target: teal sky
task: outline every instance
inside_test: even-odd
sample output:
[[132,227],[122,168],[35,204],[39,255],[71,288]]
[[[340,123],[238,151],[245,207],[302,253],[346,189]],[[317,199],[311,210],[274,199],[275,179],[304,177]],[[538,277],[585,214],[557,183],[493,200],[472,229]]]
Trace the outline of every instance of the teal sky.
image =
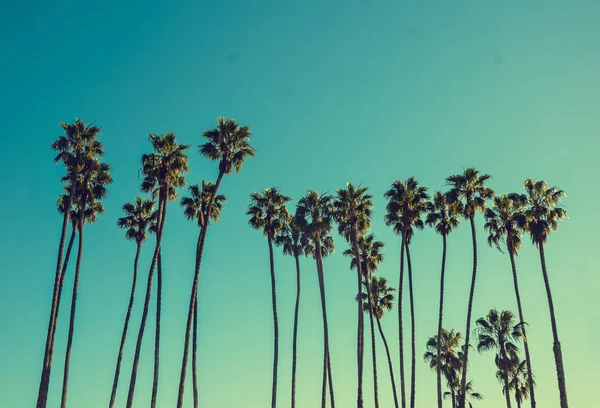
[[[297,200],[309,189],[332,192],[349,181],[368,186],[375,198],[374,233],[387,245],[381,273],[397,288],[400,240],[384,224],[384,192],[394,180],[414,176],[433,191],[444,187],[444,178],[472,165],[494,177],[490,184],[498,193],[520,191],[525,178],[542,179],[567,191],[564,205],[571,215],[548,240],[547,255],[571,407],[592,407],[600,360],[595,350],[600,332],[597,302],[600,285],[597,263],[592,261],[598,243],[593,231],[600,191],[590,184],[598,170],[600,115],[600,3],[596,1],[336,1],[225,1],[190,4],[161,2],[15,2],[3,5],[0,20],[0,107],[4,128],[0,138],[2,209],[0,309],[0,407],[31,407],[36,402],[61,221],[55,209],[63,168],[52,163],[51,142],[61,134],[60,121],[73,122],[77,116],[102,127],[107,161],[115,167],[104,216],[86,230],[69,388],[70,408],[107,406],[129,290],[135,247],[115,225],[123,204],[139,195],[139,157],[150,150],[147,134],[174,131],[182,143],[192,144],[189,183],[215,179],[218,167],[197,154],[203,130],[214,127],[216,116],[232,117],[250,126],[258,156],[245,164],[242,173],[224,179],[221,192],[229,197],[219,224],[210,229],[201,275],[199,310],[199,388],[201,407],[266,407],[270,400],[272,337],[267,241],[247,225],[248,194],[274,185]],[[174,201],[170,205],[163,246],[164,280],[159,408],[175,404],[198,227],[184,219],[181,207]],[[336,235],[337,252],[324,262],[334,383],[338,407],[351,407],[355,398],[355,276],[342,252],[347,245]],[[527,242],[517,260],[540,407],[558,407],[548,308],[536,249]],[[416,235],[412,246],[417,316],[417,408],[435,404],[435,376],[422,361],[425,340],[436,332],[441,239],[429,229]],[[303,290],[299,332],[298,407],[316,407],[320,398],[322,330],[314,260],[302,260]],[[486,245],[482,216],[476,218],[481,263],[472,315],[479,318],[493,308],[516,310],[508,257]],[[464,332],[471,262],[470,232],[465,224],[449,237],[446,326]],[[290,391],[292,321],[295,284],[293,259],[277,253],[276,264],[281,335],[279,404],[287,407]],[[472,353],[469,374],[485,399],[474,406],[494,408],[504,405],[491,354]],[[143,248],[138,292],[116,405],[124,404],[152,243]],[[64,301],[60,316],[48,407],[59,407],[69,302]],[[134,406],[148,406],[152,381],[153,317],[148,320]],[[393,406],[382,344],[378,343],[382,408]],[[395,311],[382,320],[397,366],[397,321]],[[372,406],[369,356],[366,353],[365,406]],[[70,299],[73,272],[69,270],[63,299]],[[186,408],[192,404],[191,382],[187,383]]]

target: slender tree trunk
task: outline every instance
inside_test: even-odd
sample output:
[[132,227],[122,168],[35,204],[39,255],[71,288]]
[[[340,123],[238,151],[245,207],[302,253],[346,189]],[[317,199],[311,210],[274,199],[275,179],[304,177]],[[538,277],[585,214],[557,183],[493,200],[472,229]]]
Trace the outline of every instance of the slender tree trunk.
[[112,389],[109,405],[109,408],[113,408],[115,401],[118,385],[121,365],[129,322],[134,301],[137,278],[138,264],[141,251],[141,242],[137,242],[137,246],[134,264],[134,268],[132,286],[127,310],[118,354]]
[[388,344],[381,326],[380,319],[376,319],[379,332],[383,342],[387,357],[390,376],[393,394],[394,400],[395,408],[399,408],[395,382],[392,361]]
[[374,319],[372,311],[372,306],[373,302],[371,288],[371,274],[367,267],[364,275],[367,275],[367,293],[368,301],[370,306],[368,311],[369,313],[371,336],[372,354],[372,358],[374,390],[374,400],[375,408],[379,408],[378,391],[377,366],[375,334],[374,325]]
[[413,288],[412,270],[409,246],[408,241],[406,244],[406,252],[408,269],[409,289],[409,294],[411,317],[411,385],[410,404],[410,408],[415,408],[415,396],[416,374],[416,358],[415,321],[414,301]]
[[334,394],[333,387],[332,375],[331,364],[331,359],[328,350],[327,365],[328,379],[329,391],[331,408],[335,408]]
[[361,296],[362,292],[362,278],[363,278],[361,257],[359,252],[357,227],[353,226],[353,237],[352,242],[355,255],[356,268],[357,272],[357,293],[360,299],[357,303],[358,305],[357,309],[358,317],[357,340],[357,363],[358,373],[357,380],[358,378],[357,393],[357,408],[363,408],[363,387],[364,353],[364,319],[363,304]]
[[[160,217],[158,227],[156,244],[151,263],[148,276],[144,306],[139,330],[137,340],[128,394],[126,408],[131,408],[133,402],[141,349],[144,332],[149,309],[153,276],[154,270],[158,261],[158,257],[160,252],[160,248],[166,215],[166,211],[159,215]],[[158,208],[162,208],[163,200],[167,200],[168,186],[166,186],[160,193],[159,204]]]
[[501,359],[500,361],[502,365],[501,369],[502,369],[504,384],[504,391],[507,407],[507,408],[511,408],[510,396],[509,381],[507,365],[508,363],[508,359],[504,345],[504,343],[500,344]]
[[465,343],[463,359],[463,364],[461,383],[461,391],[459,408],[465,408],[468,362],[469,347],[471,327],[471,318],[477,271],[477,249],[476,232],[474,220],[474,216],[469,217],[472,235],[473,255],[473,270],[469,295],[465,339]]
[[[445,279],[445,267],[447,247],[447,237],[444,233],[442,236],[443,242],[442,262],[440,280],[440,299],[438,321],[437,343],[436,354],[437,362],[440,362],[441,348],[441,343],[443,324],[444,293]],[[438,408],[442,408],[442,385],[440,364],[436,364],[437,386],[437,396]]]
[[194,305],[193,326],[192,363],[193,390],[194,408],[198,408],[198,394],[197,371],[197,299]]
[[[515,262],[515,256],[513,252],[509,250],[509,254],[511,262],[514,286],[519,314],[519,318],[522,324],[523,341],[526,359],[526,363],[528,371],[528,379],[529,386],[531,407],[535,408],[536,406],[534,390],[534,386],[530,355],[528,341],[525,324],[520,295],[517,272]],[[519,400],[517,402],[520,407]]]
[[553,345],[554,356],[556,368],[558,384],[560,396],[560,404],[561,408],[568,408],[567,394],[563,362],[561,346],[559,341],[552,297],[546,266],[544,248],[543,243],[539,243],[539,247],[540,257],[544,281],[548,300],[554,344]]
[[61,408],[66,408],[66,403],[68,388],[68,378],[69,374],[71,350],[74,330],[76,306],[81,263],[83,243],[84,241],[84,211],[86,204],[84,199],[82,206],[80,209],[80,214],[78,227],[79,231],[78,238],[78,251],[75,276],[72,296],[69,327],[67,344],[65,360],[63,382],[61,402]]
[[272,236],[269,234],[268,239],[270,264],[271,284],[272,303],[274,331],[274,345],[273,368],[272,391],[272,395],[271,404],[272,408],[276,408],[277,390],[278,353],[278,341],[279,337],[277,311],[276,284],[272,241]]
[[324,280],[324,276],[322,262],[322,254],[320,240],[320,236],[315,243],[315,247],[320,290],[323,319],[324,343],[324,367],[322,399],[322,408],[325,408],[326,381],[327,373],[329,373],[330,395],[332,408],[334,405],[334,394],[332,385],[331,370],[328,361],[330,359],[329,344],[329,339],[327,317]]
[[452,408],[457,408],[456,405],[456,399],[455,390],[453,389],[451,390],[452,404]]
[[162,250],[160,250],[158,255],[157,268],[157,298],[156,313],[155,336],[155,345],[153,386],[151,400],[151,408],[155,408],[156,406],[159,377],[160,346],[160,340],[161,308],[162,286]]
[[296,380],[297,358],[297,344],[298,322],[300,301],[301,289],[301,278],[300,271],[299,256],[295,254],[296,274],[297,284],[295,309],[294,314],[293,339],[292,373],[291,401],[291,407],[294,408],[296,407],[295,397],[296,391]]
[[516,399],[517,408],[521,408],[521,405],[520,400],[515,397]]
[[399,354],[400,384],[401,406],[402,408],[406,408],[405,384],[404,367],[404,356],[403,333],[403,293],[404,271],[404,257],[406,241],[406,230],[404,230],[402,234],[402,239],[400,261],[400,273],[398,291],[398,315],[399,337]]
[[197,245],[195,269],[194,278],[191,291],[186,328],[182,361],[177,404],[177,408],[181,408],[183,405],[185,385],[185,381],[187,370],[187,364],[189,353],[190,333],[192,330],[192,324],[194,309],[197,300],[198,284],[199,276],[203,253],[208,227],[210,223],[210,210],[214,204],[215,199],[221,184],[224,173],[220,171],[215,184],[214,192],[204,214],[205,223],[199,235],[199,241]]

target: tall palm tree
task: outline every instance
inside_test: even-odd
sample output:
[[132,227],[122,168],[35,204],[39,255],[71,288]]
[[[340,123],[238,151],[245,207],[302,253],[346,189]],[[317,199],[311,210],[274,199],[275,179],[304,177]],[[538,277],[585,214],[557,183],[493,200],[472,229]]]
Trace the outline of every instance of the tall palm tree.
[[[395,407],[398,408],[398,400],[391,356],[386,338],[381,325],[381,319],[385,311],[392,311],[394,296],[392,292],[396,290],[389,286],[386,279],[382,277],[371,276],[370,280],[371,302],[364,305],[365,310],[367,311],[376,318],[378,329],[386,351],[389,371],[393,394]],[[364,302],[369,302],[368,293],[362,293],[362,298]],[[375,344],[375,340],[373,336],[373,344]]]
[[[461,201],[463,206],[462,216],[470,221],[471,228],[473,251],[473,270],[471,280],[468,305],[465,338],[465,344],[470,344],[471,322],[472,309],[477,273],[477,244],[475,224],[474,220],[477,212],[483,212],[486,208],[486,201],[494,196],[494,191],[485,185],[490,178],[487,174],[482,174],[477,170],[473,168],[468,168],[462,174],[452,175],[446,179],[451,188],[448,194],[452,201]],[[461,402],[458,408],[464,408],[466,394],[469,347],[466,346],[463,359],[463,374],[461,380]]]
[[[450,232],[459,225],[460,202],[456,201],[451,201],[447,195],[437,191],[434,195],[432,204],[426,219],[426,224],[435,228],[436,232],[442,236],[443,245],[441,270],[440,279],[440,294],[438,320],[438,327],[437,338],[442,338],[443,324],[444,293],[445,279],[445,269],[447,246],[447,237]],[[442,389],[441,380],[442,374],[439,366],[436,367],[437,381],[437,396],[438,408],[442,408]],[[437,345],[436,356],[438,361],[440,360],[441,346],[441,341]]]
[[[514,285],[520,322],[525,321],[522,307],[515,261],[515,258],[522,244],[522,237],[520,229],[525,226],[525,217],[523,212],[526,201],[526,196],[518,194],[510,194],[494,198],[494,206],[486,210],[484,214],[486,221],[485,228],[489,231],[488,243],[495,246],[502,252],[500,243],[504,242],[510,258]],[[531,396],[531,404],[532,408],[536,406],[533,384],[533,376],[531,368],[530,356],[525,325],[522,329],[528,379]]]
[[304,233],[310,241],[313,246],[313,255],[317,265],[317,270],[320,292],[322,310],[324,339],[322,395],[321,407],[325,408],[326,404],[326,398],[327,378],[329,378],[329,384],[331,404],[334,408],[334,399],[333,382],[331,374],[329,339],[326,304],[324,277],[322,258],[328,253],[333,252],[333,240],[328,234],[332,228],[333,216],[332,197],[328,195],[322,195],[312,190],[308,190],[307,195],[300,199],[297,206],[296,218]]
[[[509,385],[508,394],[511,390],[514,391],[515,399],[518,408],[520,408],[523,400],[528,398],[530,395],[530,385],[526,360],[520,361],[516,359],[509,360],[510,365],[508,371]],[[502,382],[504,381],[504,375],[502,370],[497,370],[496,375],[497,379]],[[507,391],[505,387],[503,387],[503,392],[506,393]]]
[[[159,218],[157,222],[156,243],[148,275],[144,305],[136,346],[126,407],[131,408],[133,402],[141,349],[149,307],[154,270],[157,264],[161,248],[162,237],[167,213],[167,201],[176,199],[177,195],[176,188],[185,186],[185,179],[183,174],[189,171],[188,158],[185,152],[191,146],[179,144],[174,133],[170,132],[163,135],[150,134],[149,139],[153,148],[153,153],[143,155],[141,160],[144,177],[142,184],[142,191],[151,192],[154,197],[158,196],[158,210]],[[155,350],[154,373],[151,407],[155,407],[158,387],[158,351],[155,340]],[[160,316],[157,309],[157,321]]]
[[[75,193],[74,189],[78,180],[81,176],[85,159],[103,156],[103,144],[96,139],[101,131],[99,127],[92,125],[87,125],[80,119],[76,119],[75,123],[69,124],[64,122],[60,124],[64,132],[50,147],[58,153],[53,162],[62,162],[66,169],[66,174],[61,180],[68,182],[68,190],[64,198],[64,208],[70,209]],[[54,335],[57,319],[57,307],[61,294],[59,290],[63,259],[63,254],[70,214],[70,211],[61,212],[59,207],[59,211],[63,216],[63,220],[59,244],[53,293],[43,362],[36,408],[46,408],[54,345]]]
[[308,241],[306,237],[303,233],[295,217],[290,216],[282,229],[275,238],[274,242],[276,246],[281,246],[284,254],[293,256],[295,260],[296,272],[296,299],[294,313],[292,359],[292,374],[291,397],[291,404],[292,408],[296,408],[296,402],[295,398],[296,392],[297,347],[298,322],[301,290],[300,267],[299,259],[303,254],[308,255],[309,251]]
[[[503,311],[499,313],[496,309],[492,309],[485,318],[480,318],[476,321],[478,337],[478,343],[477,348],[480,353],[484,351],[493,350],[498,350],[495,359],[497,367],[503,372],[504,385],[504,389],[509,390],[509,374],[510,361],[517,358],[518,349],[515,343],[522,339],[522,328],[523,322],[516,324],[514,314],[509,311]],[[507,408],[511,408],[510,396],[510,392],[505,393]]]
[[560,398],[561,408],[568,408],[568,404],[561,345],[559,340],[550,286],[546,266],[544,246],[550,233],[558,229],[558,222],[568,216],[567,212],[562,208],[558,206],[561,198],[566,196],[563,190],[553,187],[548,187],[544,181],[537,181],[527,179],[524,184],[527,198],[525,216],[527,221],[525,229],[529,234],[533,243],[539,250],[543,276],[548,300],[554,344],[553,348]]
[[251,201],[246,214],[250,216],[249,224],[253,229],[262,230],[268,241],[271,284],[272,305],[274,329],[274,351],[273,364],[272,395],[271,404],[272,408],[276,408],[277,384],[278,354],[278,339],[279,337],[277,311],[276,288],[273,249],[273,242],[277,234],[284,228],[289,216],[287,209],[285,205],[291,198],[280,193],[277,188],[266,188],[262,194],[255,192],[250,195]]
[[[205,206],[207,210],[212,208],[214,199],[218,193],[224,175],[230,175],[234,169],[239,173],[246,158],[255,156],[255,150],[250,143],[251,132],[248,126],[240,126],[234,119],[217,118],[217,128],[204,131],[202,136],[207,139],[207,142],[199,146],[200,153],[209,159],[219,161],[218,174],[214,189],[212,202]],[[208,222],[202,229],[198,244],[194,278],[191,290],[182,360],[182,366],[180,375],[177,408],[182,408],[183,402],[189,350],[190,334],[192,329],[194,310],[196,309],[198,281],[208,226]],[[208,220],[208,213],[203,217]]]
[[102,163],[96,158],[85,160],[85,165],[83,171],[83,177],[78,181],[74,190],[76,199],[75,199],[79,220],[77,225],[78,233],[78,250],[76,268],[71,302],[69,326],[64,368],[63,382],[61,402],[61,408],[66,407],[71,352],[75,323],[75,318],[79,279],[81,267],[81,262],[83,250],[84,234],[84,226],[86,220],[95,221],[97,215],[104,214],[104,208],[100,201],[106,196],[107,192],[106,186],[112,182],[110,174],[111,167],[107,163]]
[[[452,397],[452,403],[453,408],[458,407],[462,400],[462,393],[458,379],[454,385],[451,392],[444,392],[444,398]],[[463,403],[468,403],[469,408],[474,408],[469,398],[472,398],[478,400],[483,400],[483,394],[479,393],[473,391],[472,381],[468,381],[466,387],[466,393],[465,398]]]
[[404,251],[406,250],[407,258],[409,291],[411,318],[411,373],[410,408],[415,407],[416,364],[415,317],[412,271],[410,259],[409,245],[415,228],[423,229],[424,225],[421,217],[430,209],[429,196],[425,187],[422,186],[412,177],[405,181],[397,180],[393,182],[391,187],[384,195],[388,200],[385,218],[386,225],[392,225],[396,234],[400,234],[402,238],[400,269],[398,310],[399,328],[400,362],[402,407],[405,408],[404,383],[403,340],[402,312],[404,263]]
[[[213,196],[215,189],[215,184],[202,180],[202,188],[195,184],[189,187],[190,196],[181,198],[181,204],[184,208],[184,214],[188,220],[196,220],[199,228],[199,235],[198,240],[200,240],[203,228],[207,225],[208,220],[204,218],[206,213],[210,213],[210,218],[217,223],[220,219],[220,214],[227,199],[224,195],[217,194],[213,201]],[[198,406],[196,362],[197,346],[197,302],[196,302],[193,319],[193,332],[192,359],[194,408]],[[212,208],[208,212],[208,205],[212,202]]]
[[[337,195],[333,203],[334,213],[334,217],[339,227],[339,233],[347,239],[352,249],[351,253],[354,257],[354,262],[353,264],[357,271],[357,293],[361,293],[362,289],[361,284],[363,278],[362,263],[358,261],[361,258],[358,241],[370,227],[370,218],[373,205],[372,200],[372,196],[366,193],[368,189],[367,187],[356,188],[352,183],[347,183],[346,188],[335,191]],[[357,408],[363,408],[363,372],[364,338],[363,306],[362,302],[357,302],[358,306],[357,355],[358,378],[357,395]],[[376,375],[376,370],[374,370],[374,389],[375,407],[378,408],[378,401]],[[375,368],[376,363],[374,358],[373,363]]]
[[136,252],[134,262],[132,286],[121,339],[109,405],[110,408],[114,407],[115,400],[118,384],[121,365],[129,322],[134,301],[137,278],[138,264],[142,245],[145,241],[147,237],[147,230],[154,221],[156,217],[154,210],[154,200],[137,197],[134,203],[127,203],[122,207],[127,216],[118,219],[117,225],[121,228],[126,229],[126,238],[136,243]]
[[450,390],[449,392],[452,396],[453,406],[457,405],[456,396],[456,392],[460,385],[460,375],[462,371],[462,334],[458,333],[453,330],[448,331],[442,328],[441,334],[429,338],[426,344],[426,352],[423,357],[425,361],[429,363],[430,368],[440,373],[445,377],[447,385]]

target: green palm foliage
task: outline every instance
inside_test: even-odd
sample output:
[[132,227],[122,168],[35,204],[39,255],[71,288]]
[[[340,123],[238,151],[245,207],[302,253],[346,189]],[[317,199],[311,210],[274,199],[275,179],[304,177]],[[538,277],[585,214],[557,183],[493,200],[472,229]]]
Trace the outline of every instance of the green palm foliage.
[[[442,262],[440,278],[440,294],[438,320],[438,327],[437,338],[442,338],[443,324],[444,293],[445,279],[445,270],[447,247],[447,237],[449,233],[459,225],[459,216],[461,209],[461,203],[458,201],[452,201],[449,196],[438,191],[434,195],[433,200],[426,218],[426,224],[434,228],[436,232],[442,236],[443,245],[442,258]],[[439,365],[436,369],[436,375],[438,408],[442,408],[442,391],[441,378],[442,374]],[[441,347],[441,341],[436,351],[438,360],[440,359]]]
[[[451,201],[462,201],[462,216],[470,221],[472,238],[473,252],[473,269],[470,288],[467,314],[466,333],[465,344],[470,344],[472,306],[473,302],[477,272],[477,243],[474,219],[477,212],[483,212],[487,206],[486,201],[494,196],[494,191],[486,186],[486,182],[491,178],[486,174],[482,174],[477,170],[473,168],[468,168],[461,174],[453,175],[445,179],[451,188],[448,193]],[[469,348],[467,347],[464,354],[463,370],[464,369],[461,381],[461,395],[463,399],[466,397],[466,390]],[[465,408],[465,400],[460,403],[459,408]]]
[[[520,321],[525,321],[522,306],[517,273],[516,269],[515,258],[522,244],[522,237],[520,229],[524,227],[526,223],[526,218],[523,212],[525,207],[526,199],[525,195],[515,194],[510,194],[494,198],[494,206],[486,210],[484,214],[486,219],[485,228],[489,232],[488,243],[495,246],[502,252],[500,244],[504,242],[510,258],[512,270],[514,287],[516,296],[519,316]],[[531,368],[529,347],[526,335],[526,328],[522,326],[524,347],[526,359],[528,379],[531,391],[531,404],[532,408],[536,406],[533,384],[533,376]]]
[[329,341],[329,334],[327,316],[323,265],[322,262],[323,257],[333,252],[334,249],[333,240],[328,234],[332,230],[333,214],[332,197],[328,195],[321,195],[315,191],[309,189],[306,196],[300,199],[297,206],[296,219],[306,237],[309,239],[312,246],[308,248],[308,252],[312,254],[316,262],[319,285],[322,310],[324,343],[323,358],[322,392],[321,407],[325,408],[326,404],[326,397],[327,381],[329,378],[329,389],[332,408],[335,406],[333,384],[331,372]]
[[463,402],[462,393],[458,382],[451,392],[444,392],[444,398],[452,397],[453,404],[453,408],[458,407],[461,402],[465,404],[468,403],[469,408],[474,408],[470,400],[470,399],[481,400],[483,399],[483,394],[479,393],[473,391],[472,381],[468,381],[466,385],[466,396]]
[[[368,189],[367,187],[356,188],[352,183],[347,183],[346,188],[336,190],[336,197],[333,203],[334,213],[334,217],[338,225],[339,233],[347,239],[353,250],[354,257],[354,264],[357,271],[357,293],[361,293],[361,285],[363,273],[361,262],[356,261],[360,258],[358,243],[360,238],[370,227],[370,218],[373,205],[372,200],[372,196],[366,193]],[[363,383],[364,335],[363,308],[362,302],[358,302],[358,307],[357,350],[357,366],[358,370],[357,401],[357,408],[363,408]],[[374,374],[374,389],[375,407],[378,408],[378,398],[376,376],[376,370],[373,370]],[[374,366],[375,368],[376,363],[374,358]]]
[[440,336],[434,336],[429,338],[426,344],[426,351],[423,357],[426,362],[428,362],[431,369],[441,373],[446,380],[447,385],[450,390],[449,392],[452,396],[453,406],[457,405],[456,397],[456,393],[460,386],[460,378],[462,370],[462,359],[463,355],[462,348],[462,334],[452,330],[448,331],[443,328]]
[[425,187],[422,186],[412,177],[405,181],[397,180],[393,182],[391,187],[384,195],[388,200],[385,218],[386,225],[393,225],[394,232],[402,236],[400,268],[398,309],[401,387],[401,393],[402,407],[405,408],[404,375],[404,364],[402,310],[403,295],[404,253],[405,249],[407,256],[409,292],[411,317],[411,373],[410,408],[415,408],[416,364],[415,318],[412,271],[410,256],[409,245],[414,232],[414,228],[423,229],[424,224],[421,218],[430,209],[429,196]]
[[[486,351],[493,350],[497,351],[495,359],[496,365],[503,372],[504,385],[504,389],[509,389],[509,369],[511,365],[511,361],[517,358],[518,350],[516,342],[522,340],[522,322],[517,324],[514,314],[509,311],[503,311],[499,313],[496,309],[492,309],[485,318],[481,318],[476,321],[478,338],[478,343],[477,348],[480,353]],[[511,408],[510,393],[505,393],[507,408]]]
[[539,251],[543,276],[548,300],[554,344],[553,348],[560,398],[561,408],[568,408],[567,394],[561,345],[559,340],[550,285],[546,266],[544,246],[550,233],[557,230],[559,221],[568,217],[567,211],[558,206],[561,198],[566,197],[564,191],[554,187],[548,187],[544,181],[537,181],[527,179],[524,184],[526,192],[525,216],[526,220],[525,230],[529,233],[532,241],[537,247]]
[[[143,336],[147,319],[154,271],[161,251],[162,238],[167,212],[167,204],[169,200],[173,200],[177,198],[176,188],[185,186],[185,180],[184,173],[189,171],[187,151],[191,146],[179,144],[174,133],[170,132],[163,135],[150,134],[149,139],[153,148],[153,153],[143,155],[141,161],[144,178],[142,182],[142,191],[151,192],[153,196],[158,196],[158,215],[155,248],[149,270],[143,311],[136,346],[126,407],[131,408],[133,402]],[[161,281],[157,278],[157,328],[155,338],[154,376],[151,402],[151,407],[155,408],[158,388],[159,356],[159,346],[160,298]]]
[[290,201],[290,197],[283,195],[275,188],[267,188],[262,194],[254,192],[250,195],[251,199],[251,203],[248,208],[247,213],[250,217],[249,223],[252,228],[259,230],[263,229],[263,234],[267,237],[269,250],[270,264],[271,284],[272,304],[274,328],[274,350],[271,407],[276,408],[277,384],[278,358],[278,350],[279,336],[277,312],[276,287],[273,250],[273,242],[277,234],[284,229],[285,223],[288,221],[289,215],[285,204]]
[[155,204],[154,200],[137,197],[134,203],[126,203],[123,207],[126,216],[118,219],[117,225],[126,230],[126,238],[136,243],[136,253],[134,261],[133,278],[131,291],[120,343],[112,389],[109,405],[110,408],[114,407],[115,398],[118,386],[121,365],[131,313],[135,296],[135,292],[137,279],[138,265],[142,244],[146,241],[148,229],[156,219],[156,213],[153,208]]
[[[513,391],[518,408],[520,408],[523,401],[529,397],[531,388],[530,389],[529,375],[526,360],[520,361],[517,359],[512,359],[509,361],[510,365],[508,370],[509,386],[508,392]],[[497,370],[496,375],[497,379],[502,382],[504,381],[504,376],[502,370]],[[507,392],[506,388],[503,386],[503,393]]]

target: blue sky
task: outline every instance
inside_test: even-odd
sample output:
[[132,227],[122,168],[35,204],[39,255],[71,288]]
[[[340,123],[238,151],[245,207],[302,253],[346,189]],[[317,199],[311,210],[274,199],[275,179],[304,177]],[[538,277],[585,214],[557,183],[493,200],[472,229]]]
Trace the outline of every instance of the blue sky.
[[[571,216],[548,241],[547,257],[572,407],[589,406],[600,359],[594,352],[600,314],[595,306],[600,283],[597,264],[592,261],[597,242],[591,228],[600,194],[589,184],[599,169],[597,163],[600,96],[599,2],[566,2],[382,1],[357,1],[232,1],[168,4],[164,2],[38,2],[4,5],[0,21],[0,111],[5,119],[0,145],[4,159],[0,161],[2,198],[0,249],[3,283],[0,287],[0,407],[33,406],[39,380],[61,218],[54,209],[63,169],[52,163],[51,142],[62,132],[58,123],[79,118],[102,126],[107,160],[114,168],[104,217],[87,227],[70,376],[69,403],[71,407],[99,407],[107,404],[129,289],[135,248],[115,225],[123,204],[139,195],[139,158],[150,149],[147,134],[174,131],[181,142],[193,145],[189,183],[216,178],[217,166],[198,155],[202,131],[213,127],[217,116],[232,117],[251,128],[258,157],[247,162],[241,174],[226,178],[221,191],[229,198],[220,223],[210,230],[200,280],[199,388],[202,407],[265,407],[270,399],[272,331],[267,242],[247,225],[248,194],[275,185],[297,201],[309,188],[329,193],[351,181],[368,186],[375,199],[374,232],[387,245],[381,274],[397,287],[400,241],[384,223],[384,192],[394,180],[414,176],[433,191],[444,187],[444,178],[472,165],[494,177],[489,185],[499,192],[519,191],[525,178],[542,179],[567,191],[564,205]],[[184,219],[181,207],[174,201],[170,206],[163,247],[164,271],[162,361],[158,407],[172,406],[175,402],[197,227]],[[336,236],[337,251],[324,263],[330,321],[333,373],[338,406],[351,406],[355,398],[355,276],[342,252],[347,245]],[[536,250],[527,243],[517,259],[540,407],[558,407],[548,309]],[[436,377],[421,360],[426,338],[435,333],[441,239],[429,229],[415,236],[413,247],[417,325],[417,407],[434,406]],[[320,398],[321,321],[314,261],[302,260],[303,286],[299,341],[298,406],[315,407]],[[476,318],[493,308],[516,310],[508,257],[486,246],[482,217],[477,218],[481,265],[473,311]],[[449,239],[446,327],[464,331],[471,260],[470,231],[464,224]],[[295,284],[293,259],[276,254],[281,336],[279,404],[289,403],[292,319]],[[472,354],[471,371],[475,389],[486,396],[477,406],[496,408],[504,405],[491,354]],[[148,406],[152,381],[153,323],[148,322],[134,406]],[[58,407],[69,308],[61,307],[49,407]],[[117,402],[123,405],[144,288],[140,283]],[[378,343],[382,407],[392,404],[382,345]],[[397,367],[397,321],[393,312],[382,320]],[[143,250],[140,273],[144,281],[151,250],[150,241]],[[366,364],[365,401],[371,405],[370,364]],[[68,273],[65,297],[69,298],[73,271]],[[191,389],[188,385],[185,406],[191,406]]]

